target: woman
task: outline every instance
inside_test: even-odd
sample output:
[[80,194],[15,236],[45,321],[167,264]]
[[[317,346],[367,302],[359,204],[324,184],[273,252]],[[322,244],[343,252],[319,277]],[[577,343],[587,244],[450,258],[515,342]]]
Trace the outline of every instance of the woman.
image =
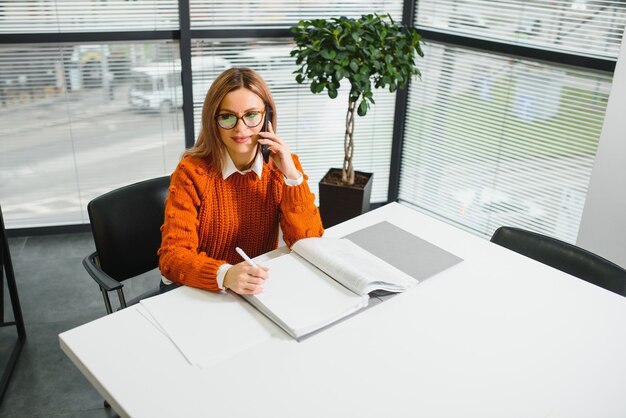
[[[214,291],[229,289],[240,294],[256,294],[262,292],[262,284],[270,275],[264,267],[250,265],[242,260],[234,248],[241,247],[251,258],[277,248],[280,224],[286,244],[290,246],[300,238],[322,236],[323,229],[320,217],[297,156],[290,153],[288,145],[275,134],[275,105],[266,83],[254,70],[243,68],[232,68],[219,75],[210,88],[203,104],[201,131],[195,146],[187,150],[171,177],[171,183],[166,205],[159,264],[166,290],[176,285],[187,285]],[[268,163],[264,163],[259,144],[269,146],[270,158]],[[268,108],[272,111],[267,131],[261,131]]]

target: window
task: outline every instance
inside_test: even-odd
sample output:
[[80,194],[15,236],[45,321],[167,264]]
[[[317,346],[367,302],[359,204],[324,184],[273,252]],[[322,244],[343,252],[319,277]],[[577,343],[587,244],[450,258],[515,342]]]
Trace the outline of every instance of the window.
[[[210,84],[221,71],[233,65],[251,66],[267,79],[278,105],[278,131],[301,157],[315,194],[318,182],[329,167],[340,167],[343,159],[343,134],[347,101],[345,85],[337,99],[311,94],[307,86],[295,84],[288,28],[302,19],[369,13],[389,13],[400,22],[404,3],[398,0],[286,1],[143,0],[21,1],[0,1],[0,34],[28,35],[40,43],[0,43],[0,196],[9,228],[65,224],[88,223],[84,208],[91,198],[117,186],[172,172],[184,148],[183,90],[180,82],[183,69],[179,58],[178,1],[188,2],[190,13],[192,87],[196,136],[199,130],[200,108]],[[511,222],[571,241],[575,238],[611,81],[611,74],[503,53],[477,49],[474,40],[524,47],[532,51],[555,51],[573,57],[615,60],[626,20],[626,4],[620,1],[582,0],[555,1],[415,0],[415,25],[427,31],[446,35],[455,45],[427,39],[426,59],[419,62],[424,78],[411,84],[407,108],[399,194],[400,199],[486,236],[500,223]],[[375,172],[371,202],[386,202],[396,95],[376,90],[376,105],[355,123],[355,166],[358,170]],[[59,42],[51,42],[48,36],[60,34]]]
[[527,45],[550,50],[572,52],[582,56],[617,57],[626,20],[626,5],[621,1],[576,0],[566,1],[522,0],[511,0],[494,2],[487,0],[421,0],[417,2],[416,26],[443,32],[463,34],[474,37],[503,41],[512,44]]
[[[426,44],[422,81],[412,83],[409,94],[399,192],[399,199],[487,238],[500,225],[519,226],[575,243],[612,79],[612,74],[581,67],[574,67],[431,41]],[[512,1],[494,3],[482,0],[444,1],[425,0],[418,2],[416,23],[429,30],[540,48],[580,55],[615,59],[623,31],[626,7],[621,2],[576,0],[572,2]]]
[[[85,205],[93,198],[119,186],[171,172],[184,148],[184,132],[180,107],[182,103],[182,88],[168,82],[168,76],[180,79],[179,44],[173,40],[113,41],[121,37],[114,32],[161,31],[179,29],[178,0],[87,0],[83,1],[41,0],[17,1],[1,0],[0,34],[29,34],[33,43],[0,43],[0,196],[7,226],[13,228],[89,223]],[[51,42],[50,36],[64,35],[63,42]],[[97,37],[100,42],[86,42]]]
[[0,5],[0,33],[38,33],[128,31],[178,29],[178,0],[113,0],[101,1],[97,0],[85,1],[46,0],[1,0]]
[[[86,204],[91,198],[121,185],[172,172],[183,150],[186,136],[181,79],[183,70],[179,57],[179,18],[178,13],[179,1],[188,2],[191,22],[192,82],[196,136],[200,119],[200,108],[210,84],[221,71],[233,65],[249,65],[260,71],[268,80],[278,105],[279,131],[301,157],[315,192],[319,180],[328,168],[341,165],[346,96],[331,101],[327,96],[312,95],[306,86],[296,85],[292,73],[294,64],[288,54],[290,37],[287,29],[302,19],[343,15],[356,17],[364,13],[390,13],[396,21],[401,19],[402,2],[398,0],[286,1],[253,0],[232,2],[199,0],[98,0],[70,1],[54,0],[0,1],[0,34],[15,35],[0,43],[0,158],[1,198],[8,228],[87,223]],[[395,95],[380,91],[374,109],[357,121],[355,165],[359,170],[375,172],[372,201],[386,201]],[[259,39],[228,39],[224,29],[258,29]],[[23,34],[34,40],[31,44],[9,42]],[[267,38],[266,29],[278,29],[284,38]]]
[[394,19],[400,21],[402,12],[402,2],[398,0],[375,0],[371,1],[355,0],[343,0],[339,1],[323,0],[303,0],[295,1],[255,0],[249,1],[237,0],[231,1],[195,0],[190,2],[191,24],[191,29],[244,28],[257,28],[261,29],[284,28],[289,28],[301,20],[338,16],[357,17],[365,13],[390,13]]
[[104,44],[57,44],[0,46],[0,195],[7,224],[12,228],[87,223],[86,205],[91,199],[114,188],[146,178],[161,176],[173,170],[185,146],[180,108],[182,104],[180,86],[162,84],[168,75],[175,73],[180,80],[180,68],[177,43],[171,42],[130,43],[117,42]]

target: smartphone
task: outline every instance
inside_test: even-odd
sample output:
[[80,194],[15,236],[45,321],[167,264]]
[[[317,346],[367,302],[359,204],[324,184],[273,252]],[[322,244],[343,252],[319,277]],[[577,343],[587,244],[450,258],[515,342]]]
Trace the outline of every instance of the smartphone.
[[[262,131],[267,132],[268,130],[268,122],[271,122],[272,118],[272,112],[270,107],[266,105],[265,110],[265,119],[262,127]],[[269,162],[270,153],[270,149],[269,145],[261,145],[261,152],[265,163]]]

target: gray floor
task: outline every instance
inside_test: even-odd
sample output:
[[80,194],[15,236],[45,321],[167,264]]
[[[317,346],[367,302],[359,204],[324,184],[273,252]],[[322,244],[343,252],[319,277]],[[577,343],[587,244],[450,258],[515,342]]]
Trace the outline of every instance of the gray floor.
[[[104,408],[102,398],[59,348],[58,334],[105,315],[106,311],[98,288],[82,267],[82,258],[94,250],[94,244],[90,233],[12,238],[9,242],[22,311],[25,321],[27,340],[0,408],[0,417],[63,417],[98,418],[115,416],[112,410]],[[154,271],[125,286],[127,300],[158,284],[158,273]],[[9,304],[5,308],[5,316],[9,321],[13,315]],[[2,354],[4,342],[0,341],[0,363],[6,361]],[[0,336],[5,342],[7,337],[5,328]],[[116,305],[118,299],[112,295]]]

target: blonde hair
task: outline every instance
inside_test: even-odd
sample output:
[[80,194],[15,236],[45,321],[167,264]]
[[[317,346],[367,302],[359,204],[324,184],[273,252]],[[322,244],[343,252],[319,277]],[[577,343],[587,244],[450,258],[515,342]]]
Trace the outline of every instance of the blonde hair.
[[270,108],[272,112],[271,124],[276,130],[276,117],[275,104],[267,84],[259,74],[250,68],[236,67],[224,71],[217,77],[210,87],[205,98],[202,111],[201,129],[195,144],[184,152],[182,157],[191,156],[210,159],[212,168],[220,173],[223,165],[223,154],[226,147],[221,140],[215,117],[222,101],[228,93],[243,88],[250,90],[262,99],[266,107]]

